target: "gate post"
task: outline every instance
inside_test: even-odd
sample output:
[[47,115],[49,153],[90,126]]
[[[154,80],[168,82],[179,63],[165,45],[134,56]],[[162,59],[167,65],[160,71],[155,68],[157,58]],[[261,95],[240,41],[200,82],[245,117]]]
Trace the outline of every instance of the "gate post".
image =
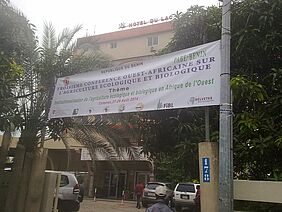
[[201,211],[204,212],[218,212],[218,204],[219,190],[218,185],[219,187],[218,178],[219,173],[218,170],[219,165],[218,156],[218,142],[203,142],[199,143],[199,164],[200,176],[201,198]]

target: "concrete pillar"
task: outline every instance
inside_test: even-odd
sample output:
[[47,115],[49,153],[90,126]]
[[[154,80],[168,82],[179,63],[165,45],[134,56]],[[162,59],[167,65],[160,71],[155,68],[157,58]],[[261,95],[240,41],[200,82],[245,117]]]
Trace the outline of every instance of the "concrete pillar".
[[219,187],[218,178],[219,173],[218,170],[219,165],[218,156],[218,143],[216,142],[203,142],[199,143],[199,165],[200,175],[201,197],[201,212],[218,212],[218,206],[219,190],[218,185]]
[[[57,201],[58,197],[59,196],[55,195],[55,201],[54,200],[54,195],[57,191],[58,193],[60,178],[60,173],[45,172],[44,186],[43,190],[43,194],[41,202],[40,212],[48,212],[55,211],[55,210],[57,207]],[[53,211],[53,207],[55,208]],[[55,202],[55,204],[53,203]]]
[[94,187],[93,189],[94,183],[94,173],[92,172],[89,173],[89,178],[87,179],[89,179],[88,183],[89,187],[88,193],[88,197],[93,197],[94,195]]

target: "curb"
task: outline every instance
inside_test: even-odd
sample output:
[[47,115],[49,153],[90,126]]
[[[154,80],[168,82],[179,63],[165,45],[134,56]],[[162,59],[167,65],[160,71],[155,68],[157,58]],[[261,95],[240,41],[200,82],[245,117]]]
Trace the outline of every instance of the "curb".
[[[111,202],[115,202],[120,203],[123,201],[120,199],[114,199],[100,198],[96,198],[97,203],[98,201]],[[136,201],[132,200],[125,200],[122,202],[132,204],[136,204]],[[89,197],[86,197],[83,199],[88,200],[93,200],[94,202],[93,198]]]

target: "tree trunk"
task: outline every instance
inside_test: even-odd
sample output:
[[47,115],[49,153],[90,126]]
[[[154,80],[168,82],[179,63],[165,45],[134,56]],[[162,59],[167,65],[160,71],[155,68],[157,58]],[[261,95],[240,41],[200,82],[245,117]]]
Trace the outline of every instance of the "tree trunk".
[[38,152],[37,150],[33,159],[31,172],[28,189],[25,206],[25,212],[38,212],[40,211],[40,207],[43,189],[44,183],[45,170],[47,161],[48,149],[45,149],[41,147],[42,148],[38,148]]
[[67,154],[67,164],[66,171],[69,171],[69,169],[71,161],[71,154],[69,142],[68,143],[67,137],[65,132],[63,132],[61,138],[66,148]]
[[6,195],[5,191],[7,188],[8,179],[10,179],[4,174],[8,174],[10,173],[5,173],[5,170],[4,170],[7,157],[11,140],[11,132],[9,131],[5,131],[2,138],[2,144],[0,150],[0,211],[4,209],[6,197]]
[[9,148],[11,141],[11,132],[9,131],[5,131],[2,138],[2,142],[0,150],[0,179],[1,181],[1,177],[4,171],[6,161],[8,153]]
[[13,167],[12,171],[12,175],[11,179],[9,183],[9,187],[7,197],[5,209],[5,212],[14,212],[17,195],[19,191],[19,184],[21,177],[22,171],[25,155],[25,148],[23,145],[19,144],[18,143],[16,150],[15,158]]
[[27,152],[29,153],[26,153],[24,161],[23,169],[19,183],[18,190],[17,199],[15,208],[15,212],[23,212],[24,210],[26,199],[28,188],[30,181],[29,182],[31,172],[32,162],[34,157],[33,153]]

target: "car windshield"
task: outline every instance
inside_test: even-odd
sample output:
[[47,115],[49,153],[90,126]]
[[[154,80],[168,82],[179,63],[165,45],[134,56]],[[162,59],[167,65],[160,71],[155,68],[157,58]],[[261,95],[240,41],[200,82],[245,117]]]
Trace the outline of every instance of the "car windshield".
[[149,185],[148,183],[146,187],[151,190],[155,190],[157,186],[163,186],[163,184],[153,183],[149,183]]
[[193,184],[179,184],[176,190],[176,191],[185,192],[193,192],[194,193],[195,192],[195,188]]

